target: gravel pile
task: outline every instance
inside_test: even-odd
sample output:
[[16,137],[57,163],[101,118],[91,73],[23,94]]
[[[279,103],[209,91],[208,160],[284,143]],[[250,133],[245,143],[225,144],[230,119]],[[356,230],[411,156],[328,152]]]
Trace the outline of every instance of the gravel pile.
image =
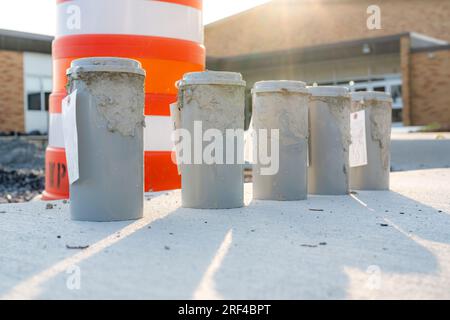
[[44,190],[44,170],[27,170],[23,169],[15,170],[6,170],[0,167],[0,203],[21,202],[30,201]]
[[35,143],[28,141],[25,137],[11,138],[2,137],[0,140],[0,203],[24,202],[32,199],[44,190],[44,182],[45,178],[44,174],[45,146],[41,143]]
[[34,143],[29,141],[24,137],[10,138],[6,138],[0,138],[0,167],[14,169],[43,169],[45,165],[45,147],[41,144]]

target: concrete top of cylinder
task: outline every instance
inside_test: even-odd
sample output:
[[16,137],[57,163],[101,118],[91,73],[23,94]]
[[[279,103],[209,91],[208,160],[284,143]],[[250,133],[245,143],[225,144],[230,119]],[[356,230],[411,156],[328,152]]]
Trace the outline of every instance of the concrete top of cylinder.
[[388,102],[392,102],[392,98],[390,94],[383,92],[369,91],[365,91],[367,92],[355,92],[351,93],[351,97],[353,101],[370,100],[375,100]]
[[191,72],[184,75],[182,80],[178,81],[176,85],[179,88],[188,85],[232,85],[245,86],[246,84],[242,77],[240,73],[231,72],[213,71],[205,71],[203,72]]
[[311,86],[307,88],[312,95],[312,96],[316,96],[341,97],[347,97],[349,96],[349,92],[347,88],[339,86]]
[[271,92],[286,92],[284,91],[302,93],[308,94],[309,92],[307,88],[305,83],[300,81],[278,80],[272,80],[268,81],[264,81],[256,82],[252,90],[252,93]]
[[136,60],[124,58],[106,57],[95,57],[93,58],[83,58],[72,61],[71,66],[66,72],[67,76],[68,75],[81,72],[111,72],[128,73],[132,73],[141,75],[145,76],[145,71],[142,67],[140,62]]

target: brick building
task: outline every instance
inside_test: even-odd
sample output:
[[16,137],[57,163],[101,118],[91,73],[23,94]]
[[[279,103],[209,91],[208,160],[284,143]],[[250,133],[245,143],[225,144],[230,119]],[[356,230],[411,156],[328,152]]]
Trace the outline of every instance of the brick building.
[[[299,79],[309,83],[346,85],[352,90],[378,90],[391,92],[394,98],[394,119],[408,125],[424,125],[436,123],[450,126],[450,45],[450,0],[273,0],[265,4],[205,26],[205,43],[207,51],[207,67],[211,69],[239,71],[243,73],[250,89],[254,82],[263,79]],[[52,37],[12,31],[0,30],[0,132],[29,132],[38,131],[44,133],[48,131],[48,97],[52,87],[51,45]],[[366,23],[369,16],[367,10],[370,5],[376,5],[380,8],[381,30],[369,30]]]
[[[446,126],[450,125],[450,71],[450,0],[273,0],[265,4],[206,26],[205,31],[205,43],[208,55],[207,67],[211,69],[240,71],[245,76],[249,90],[255,81],[266,79],[297,79],[309,83],[345,85],[353,91],[374,90],[391,92],[394,98],[394,120],[409,125],[424,125],[436,123]],[[381,29],[368,29],[367,22],[374,12],[367,9],[374,5],[379,8]]]
[[0,132],[35,132],[46,133],[48,129],[48,98],[52,88],[52,75],[51,44],[53,37],[6,30],[0,30]]

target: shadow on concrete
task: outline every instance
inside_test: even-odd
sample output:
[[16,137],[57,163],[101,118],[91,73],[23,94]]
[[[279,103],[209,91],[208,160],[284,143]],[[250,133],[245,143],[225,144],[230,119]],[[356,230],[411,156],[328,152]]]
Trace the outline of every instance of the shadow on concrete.
[[[124,297],[147,298],[219,298],[232,299],[345,298],[349,297],[350,281],[347,268],[359,270],[362,276],[359,286],[369,297],[373,292],[369,285],[372,274],[370,270],[375,266],[383,273],[405,275],[434,275],[440,270],[437,257],[421,243],[411,238],[407,233],[412,233],[424,238],[449,244],[450,240],[447,236],[450,224],[448,215],[392,192],[362,192],[354,197],[315,197],[303,202],[271,202],[253,201],[247,208],[228,210],[206,211],[179,208],[163,218],[152,223],[150,228],[142,228],[114,245],[104,254],[98,254],[88,259],[82,264],[84,289],[79,292],[80,297],[104,296],[114,298]],[[53,295],[52,289],[56,284],[49,283],[48,293]]]
[[[399,298],[408,297],[408,285],[392,289],[393,282],[375,289],[370,286],[374,267],[383,274],[414,278],[427,277],[439,284],[440,263],[436,252],[426,244],[426,240],[449,245],[450,215],[393,192],[359,192],[353,196],[312,197],[305,201],[293,202],[254,201],[244,208],[228,210],[199,210],[176,208],[154,219],[147,217],[137,222],[104,224],[82,224],[85,232],[97,234],[86,238],[96,240],[109,233],[109,243],[80,260],[68,261],[77,264],[81,271],[81,289],[69,290],[66,284],[69,276],[61,266],[55,274],[38,284],[40,298],[103,298],[173,299],[210,298],[239,299],[338,299],[358,297]],[[41,270],[58,262],[58,251],[53,249],[53,262],[49,259],[40,266]],[[2,294],[21,281],[0,288]],[[74,232],[78,223],[67,222]],[[40,255],[34,252],[29,258],[40,259]],[[31,288],[35,285],[31,277]],[[61,260],[66,256],[59,254]]]
[[[48,202],[39,201],[22,204],[14,204],[2,205],[0,211],[0,298],[11,293],[11,289],[21,285],[23,280],[30,280],[34,287],[38,287],[40,281],[35,277],[40,274],[48,275],[48,269],[66,258],[78,254],[80,250],[69,249],[65,246],[74,247],[83,247],[100,241],[114,234],[133,222],[100,223],[82,222],[71,221],[68,212],[68,205],[60,201],[52,201],[53,209],[46,209]],[[27,288],[19,288],[18,295],[28,295]],[[30,292],[30,296],[34,296],[34,292]]]
[[[20,232],[11,233],[8,242],[16,245],[18,251],[11,255],[6,252],[0,252],[1,267],[0,280],[0,298],[59,298],[134,298],[159,299],[176,297],[190,299],[198,286],[228,231],[229,223],[217,224],[217,217],[225,218],[229,214],[239,215],[243,209],[230,210],[202,211],[178,208],[165,210],[164,201],[156,197],[149,201],[144,219],[126,222],[100,223],[76,222],[69,219],[67,209],[63,218],[42,217],[40,213],[17,215],[12,225],[17,226],[17,232],[22,228],[24,234],[34,229],[46,234],[40,237],[35,233],[28,235],[32,245],[27,246]],[[67,285],[72,275],[66,272],[74,266],[79,267],[81,289],[70,290]],[[84,250],[69,250],[61,243],[69,243],[74,246],[90,246]],[[19,225],[32,216],[33,223]],[[152,203],[159,200],[155,206],[159,212],[152,212]],[[45,244],[46,248],[36,251],[40,243]],[[57,243],[64,240],[58,245],[48,247],[48,243]],[[57,235],[61,235],[62,240],[57,240]]]
[[[370,297],[377,294],[371,286],[374,267],[383,273],[406,275],[410,274],[429,275],[434,274],[440,269],[436,256],[425,247],[388,223],[386,219],[393,221],[400,227],[449,244],[448,232],[450,225],[450,219],[448,215],[392,192],[364,192],[362,197],[369,202],[368,208],[349,197],[315,197],[305,202],[282,205],[274,203],[253,202],[249,208],[251,218],[242,217],[237,224],[239,228],[234,233],[234,245],[224,261],[221,269],[216,278],[217,288],[224,298],[287,299],[318,299],[329,298],[338,299],[352,297],[349,293],[350,283],[347,272],[348,268],[357,269],[362,276],[359,280],[357,297]],[[399,204],[405,207],[405,216],[394,212]],[[437,226],[423,225],[421,218],[440,224]],[[387,291],[380,287],[381,298],[389,296],[382,294]],[[309,208],[319,208],[325,211],[310,211]],[[371,208],[371,204],[378,204],[375,210]],[[389,293],[395,295],[395,290]]]

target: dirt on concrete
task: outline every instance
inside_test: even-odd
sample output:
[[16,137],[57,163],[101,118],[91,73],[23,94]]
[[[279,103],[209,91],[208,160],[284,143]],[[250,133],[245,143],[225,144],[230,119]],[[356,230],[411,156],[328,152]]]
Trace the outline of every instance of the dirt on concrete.
[[0,203],[9,203],[30,201],[44,190],[44,179],[45,141],[41,139],[37,141],[34,141],[28,137],[0,137]]

